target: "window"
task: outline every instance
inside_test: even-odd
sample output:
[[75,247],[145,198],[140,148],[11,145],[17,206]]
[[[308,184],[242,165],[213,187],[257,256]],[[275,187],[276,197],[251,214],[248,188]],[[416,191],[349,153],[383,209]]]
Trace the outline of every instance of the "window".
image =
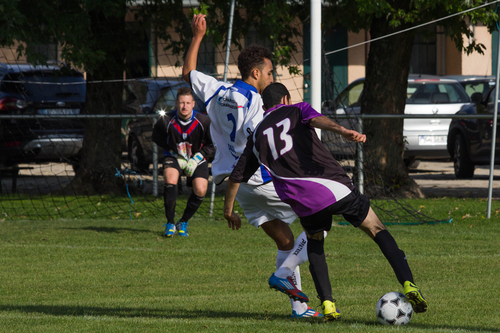
[[410,67],[410,73],[421,74],[426,74],[437,75],[437,69],[436,26],[434,25],[429,26],[431,27],[419,29],[414,41],[412,51]]
[[364,80],[354,84],[346,88],[337,98],[335,103],[337,108],[346,107],[352,107],[359,106],[359,101],[363,90],[364,84]]
[[167,88],[169,89],[162,90],[160,98],[157,101],[154,107],[154,112],[156,112],[160,110],[167,112],[169,112],[175,109],[176,91],[171,90],[173,89]]
[[[47,61],[58,61],[58,48],[56,43],[50,43],[48,44],[30,44],[28,49],[32,49],[37,55],[44,57]],[[32,63],[34,62],[32,58],[28,56],[28,62]]]

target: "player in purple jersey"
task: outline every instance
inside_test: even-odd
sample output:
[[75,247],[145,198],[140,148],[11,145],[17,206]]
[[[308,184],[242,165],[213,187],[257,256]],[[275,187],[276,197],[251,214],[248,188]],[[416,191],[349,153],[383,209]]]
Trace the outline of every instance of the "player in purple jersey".
[[[173,237],[177,231],[180,236],[188,237],[187,227],[189,219],[195,214],[202,202],[207,190],[209,173],[208,164],[205,158],[213,156],[215,149],[210,138],[210,118],[193,110],[195,103],[193,93],[189,88],[183,87],[178,90],[175,102],[176,106],[175,110],[159,118],[153,128],[152,139],[157,145],[165,149],[165,156],[163,165],[164,185],[164,204],[167,221],[165,233],[165,237]],[[177,195],[177,186],[179,178],[183,172],[187,177],[187,186],[193,189],[181,219],[176,224],[174,219]]]
[[332,131],[351,141],[366,142],[366,136],[343,127],[317,112],[307,103],[290,104],[290,95],[285,86],[279,83],[274,83],[267,87],[262,94],[265,112],[264,118],[249,138],[244,151],[230,177],[226,191],[225,206],[225,218],[236,227],[241,224],[241,219],[232,211],[235,196],[241,182],[245,182],[255,169],[262,165],[270,172],[276,190],[281,199],[291,205],[299,217],[308,238],[307,252],[310,264],[310,269],[322,306],[324,316],[326,320],[334,320],[340,317],[333,298],[324,251],[324,231],[330,231],[332,223],[332,215],[341,215],[354,226],[359,228],[366,233],[376,242],[391,265],[408,298],[412,304],[415,312],[426,312],[427,304],[420,291],[414,284],[412,273],[403,251],[398,248],[397,243],[371,208],[368,198],[359,192],[340,165],[324,147],[313,128]]

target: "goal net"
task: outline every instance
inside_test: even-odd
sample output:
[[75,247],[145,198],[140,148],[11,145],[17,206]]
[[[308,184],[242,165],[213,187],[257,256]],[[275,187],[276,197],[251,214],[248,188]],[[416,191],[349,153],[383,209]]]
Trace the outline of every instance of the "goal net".
[[[164,216],[163,192],[164,184],[162,163],[163,151],[151,142],[152,127],[159,112],[173,110],[177,88],[186,84],[180,79],[184,57],[173,52],[168,43],[150,32],[129,34],[143,48],[127,56],[128,70],[124,73],[121,111],[98,116],[112,121],[113,126],[109,128],[110,142],[116,142],[116,137],[120,135],[120,146],[106,142],[84,142],[85,121],[97,118],[85,109],[86,88],[103,83],[86,79],[86,73],[82,70],[65,71],[57,43],[31,45],[19,43],[0,46],[0,199],[0,219],[108,218],[113,219],[134,219]],[[103,188],[101,194],[87,194],[72,187],[74,178],[80,167],[82,146],[89,143],[98,144],[103,154],[116,155],[120,162],[106,167],[120,182],[123,192],[110,194]],[[292,102],[309,101],[309,42],[307,37],[299,36],[293,38],[294,51],[289,63],[291,67],[276,65],[275,80],[284,84],[290,90]],[[373,193],[381,193],[380,187],[375,191],[369,187],[364,187],[364,191],[372,200],[372,206],[384,223],[417,223],[436,222],[433,218],[421,214],[406,200],[396,198],[395,194],[380,184],[384,192],[375,199]],[[198,59],[198,69],[221,80],[226,69],[228,81],[240,78],[236,62],[240,47],[231,44],[228,66],[225,62],[226,48],[208,38],[202,44]],[[358,151],[355,145],[344,142],[336,134],[323,133],[322,140],[357,185],[360,178],[357,161]],[[332,112],[333,102],[342,87],[329,57],[325,56],[323,65],[323,112],[335,120],[356,128],[357,119],[336,119],[338,113]],[[195,216],[223,218],[224,185],[214,187],[210,177],[208,191],[202,204]],[[19,45],[32,48],[45,59],[51,60],[49,69],[30,66],[30,59],[19,54]],[[191,190],[186,184],[186,177],[182,176],[179,183],[179,191],[176,210],[177,218],[181,216]],[[277,51],[271,40],[261,40],[251,28],[244,39],[238,41],[241,46],[259,43]],[[365,179],[377,177],[377,171],[366,167],[362,171]],[[296,29],[306,36],[308,32],[301,21],[296,20]],[[45,40],[56,40],[49,30]],[[371,158],[366,150],[363,155],[366,162]],[[203,102],[197,105],[203,112]]]

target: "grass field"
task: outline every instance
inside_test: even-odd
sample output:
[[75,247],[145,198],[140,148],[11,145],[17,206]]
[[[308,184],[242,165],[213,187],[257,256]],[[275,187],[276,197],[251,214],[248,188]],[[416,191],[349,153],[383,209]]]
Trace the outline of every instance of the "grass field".
[[[291,311],[287,297],[267,288],[267,280],[275,268],[275,245],[263,232],[246,224],[238,231],[232,231],[222,219],[195,218],[189,224],[190,238],[162,238],[164,219],[112,219],[0,220],[0,332],[390,332],[500,332],[497,294],[500,286],[500,208],[496,201],[491,220],[485,218],[486,200],[441,199],[416,200],[414,205],[425,213],[453,218],[453,222],[431,225],[387,226],[406,253],[417,283],[430,303],[426,314],[416,314],[408,326],[401,328],[381,326],[374,315],[377,298],[389,291],[402,291],[389,265],[373,241],[351,226],[335,225],[325,242],[327,257],[334,294],[343,317],[340,322],[322,323],[289,319]],[[303,291],[311,298],[310,306],[319,309],[307,263],[302,266]],[[294,222],[293,229],[297,236],[301,230],[299,224]]]

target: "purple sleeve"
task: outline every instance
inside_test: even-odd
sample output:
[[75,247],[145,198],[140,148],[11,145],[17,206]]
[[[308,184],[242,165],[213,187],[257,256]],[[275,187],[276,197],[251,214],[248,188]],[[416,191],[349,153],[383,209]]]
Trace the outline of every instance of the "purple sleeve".
[[314,109],[312,107],[309,103],[305,102],[300,102],[302,103],[297,103],[296,106],[300,108],[302,113],[302,123],[307,124],[309,124],[309,121],[313,118],[319,117],[323,115],[319,113]]

